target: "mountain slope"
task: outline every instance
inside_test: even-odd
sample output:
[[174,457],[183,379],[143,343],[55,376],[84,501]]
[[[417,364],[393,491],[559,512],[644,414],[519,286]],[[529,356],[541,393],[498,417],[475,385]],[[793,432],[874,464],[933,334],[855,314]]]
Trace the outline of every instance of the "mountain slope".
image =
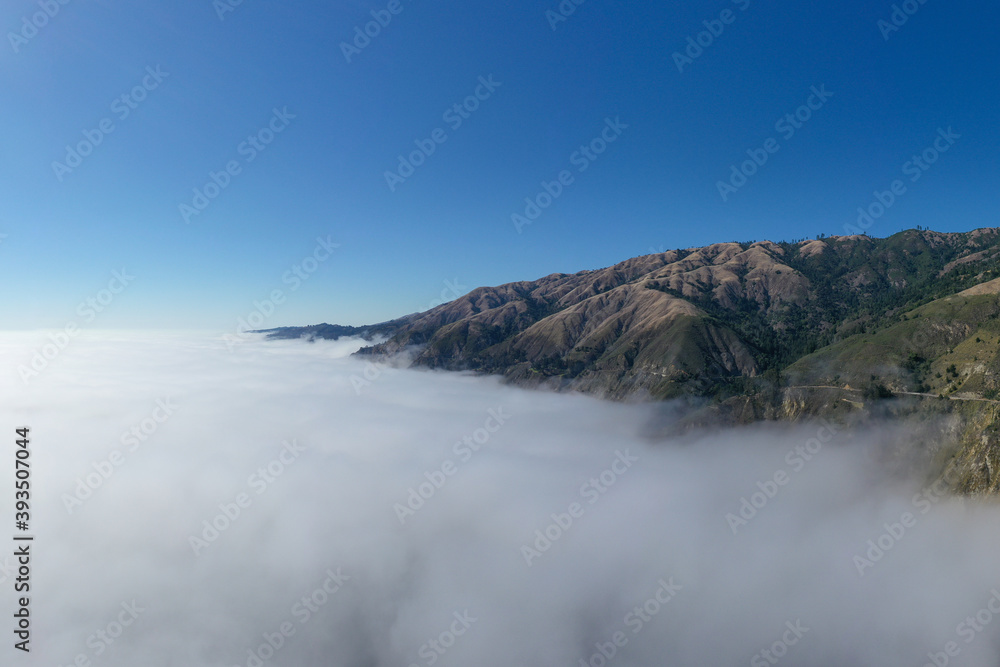
[[958,234],[912,229],[883,239],[852,235],[793,242],[720,243],[633,258],[607,268],[476,289],[434,309],[368,327],[317,326],[271,330],[268,335],[281,338],[361,336],[376,343],[357,353],[370,356],[395,355],[407,349],[416,366],[499,374],[517,384],[584,391],[615,399],[686,397],[699,403],[690,423],[714,423],[827,416],[849,421],[885,414],[923,426],[931,421],[945,425],[923,440],[924,455],[962,462],[961,490],[1000,492],[1000,426],[996,419],[1000,389],[1000,230],[989,228]]
[[417,365],[503,374],[513,382],[574,388],[620,399],[638,393],[656,398],[690,395],[713,396],[743,386],[744,380],[789,370],[799,374],[817,366],[795,362],[830,345],[832,354],[846,345],[850,357],[860,342],[846,343],[852,336],[880,331],[926,303],[973,287],[969,295],[994,299],[1000,284],[990,282],[1000,276],[1000,236],[994,228],[960,234],[908,231],[881,240],[863,236],[835,237],[792,243],[724,243],[633,258],[605,269],[547,276],[538,280],[478,288],[447,304],[386,323],[349,331],[329,325],[274,331],[271,335],[336,337],[360,331],[387,336],[388,340],[361,351],[365,354],[393,354],[412,347]]

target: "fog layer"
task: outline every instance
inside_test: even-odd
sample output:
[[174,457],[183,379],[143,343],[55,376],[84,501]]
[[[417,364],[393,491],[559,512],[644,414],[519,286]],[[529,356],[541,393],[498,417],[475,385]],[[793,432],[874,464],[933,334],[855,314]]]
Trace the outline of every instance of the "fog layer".
[[[1000,651],[1000,508],[944,498],[920,481],[888,481],[876,463],[884,443],[901,436],[891,423],[851,439],[827,424],[772,425],[650,439],[646,426],[661,409],[517,389],[488,378],[375,366],[348,355],[360,342],[246,341],[230,351],[219,335],[82,333],[25,382],[21,371],[49,339],[42,333],[0,335],[0,403],[6,435],[2,495],[5,520],[13,535],[14,427],[31,426],[32,476],[32,649],[18,664],[199,667],[273,665],[304,667],[635,665],[996,665]],[[0,550],[5,634],[12,645],[14,559]]]

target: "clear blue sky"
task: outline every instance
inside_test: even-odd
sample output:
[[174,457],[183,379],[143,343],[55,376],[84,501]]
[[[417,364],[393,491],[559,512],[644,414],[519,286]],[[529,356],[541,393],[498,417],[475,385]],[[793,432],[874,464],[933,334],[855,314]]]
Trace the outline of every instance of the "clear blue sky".
[[[948,231],[998,225],[1000,122],[1000,12],[994,2],[928,0],[891,33],[878,25],[893,15],[893,2],[764,3],[757,0],[629,3],[613,0],[587,0],[563,21],[552,19],[553,2],[340,2],[247,0],[219,16],[223,1],[7,0],[0,9],[0,88],[0,234],[0,288],[5,306],[1,329],[54,327],[81,320],[76,306],[99,292],[123,266],[136,277],[91,326],[229,329],[276,288],[286,297],[266,325],[376,322],[429,307],[455,278],[465,288],[601,267],[649,251],[729,240],[786,239],[841,233],[894,179],[904,180],[907,189],[867,231],[878,237],[918,225]],[[565,169],[574,180],[532,224],[516,230],[511,218]],[[770,139],[778,151],[724,202],[717,183]],[[179,208],[232,160],[239,171],[205,209],[186,222]],[[388,186],[385,174],[438,128],[446,140],[403,182]],[[341,244],[296,291],[282,276],[314,251],[317,236]],[[902,170],[949,126],[960,136],[915,183]],[[832,93],[790,137],[775,122],[809,102],[813,85]],[[376,10],[392,20],[347,60],[343,48]],[[608,118],[627,125],[593,162],[573,153],[601,135]],[[702,51],[679,69],[674,54],[710,27],[720,31]],[[71,172],[52,164],[67,162],[66,147],[88,141],[83,132],[102,140]],[[296,117],[275,122],[274,140],[261,151],[242,143],[272,122],[274,108]],[[466,118],[442,114],[478,91],[483,98]],[[481,88],[480,76],[501,85]]]

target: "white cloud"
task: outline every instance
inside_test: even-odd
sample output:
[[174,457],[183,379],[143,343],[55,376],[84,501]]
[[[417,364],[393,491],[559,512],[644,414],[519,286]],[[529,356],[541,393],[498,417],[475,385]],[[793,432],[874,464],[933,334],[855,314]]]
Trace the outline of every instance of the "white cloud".
[[[365,362],[346,356],[358,343],[251,340],[230,354],[220,336],[85,332],[26,389],[15,368],[38,342],[39,333],[5,333],[0,340],[0,409],[11,432],[4,459],[11,467],[14,425],[32,426],[34,508],[32,665],[68,665],[81,653],[96,665],[183,664],[192,667],[247,665],[268,636],[281,647],[266,664],[325,665],[549,665],[598,664],[620,630],[626,639],[608,665],[743,665],[782,639],[789,621],[810,628],[779,660],[784,665],[921,664],[955,640],[960,664],[995,664],[1000,618],[969,636],[958,625],[985,607],[1000,581],[1000,510],[945,500],[921,515],[911,502],[915,487],[886,479],[872,460],[892,431],[829,439],[801,471],[794,470],[785,454],[816,436],[818,426],[771,426],[653,439],[644,435],[657,407],[610,404],[586,397],[525,391],[466,374],[387,369],[361,394],[350,383]],[[909,510],[916,523],[861,577],[853,558]],[[725,518],[781,468],[790,478],[734,536]],[[250,502],[197,557],[189,540],[241,495]],[[116,451],[122,460],[82,504],[68,513],[63,498]],[[551,529],[551,546],[528,566],[522,548],[568,515],[573,502],[581,505],[568,528]],[[143,610],[110,646],[95,638],[133,601]],[[401,524],[396,508],[425,482],[423,504]],[[285,441],[303,449],[274,476]],[[668,603],[653,603],[662,581],[680,586]],[[121,439],[135,427],[147,437],[131,452]],[[161,422],[152,417],[163,399],[177,407]],[[636,461],[626,469],[614,461],[625,450]],[[271,480],[259,494],[262,466]],[[489,423],[490,410],[508,417]]]

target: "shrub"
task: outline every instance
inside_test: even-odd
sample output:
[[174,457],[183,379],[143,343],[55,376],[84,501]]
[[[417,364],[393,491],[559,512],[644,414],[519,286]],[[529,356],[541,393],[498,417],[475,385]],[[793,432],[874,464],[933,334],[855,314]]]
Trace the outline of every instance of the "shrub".
[[877,380],[871,380],[863,385],[862,390],[862,397],[867,400],[877,400],[892,397],[892,393],[884,384]]

